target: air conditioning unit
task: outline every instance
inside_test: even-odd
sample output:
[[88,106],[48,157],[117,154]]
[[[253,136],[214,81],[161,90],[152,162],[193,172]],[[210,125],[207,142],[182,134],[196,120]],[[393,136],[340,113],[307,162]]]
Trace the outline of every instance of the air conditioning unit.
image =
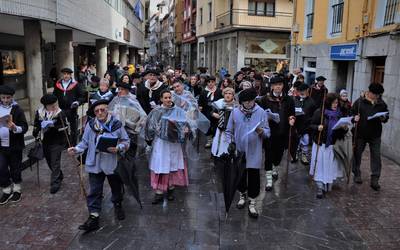
[[294,33],[298,33],[299,31],[299,24],[295,23],[297,24],[295,24],[292,26],[292,30]]

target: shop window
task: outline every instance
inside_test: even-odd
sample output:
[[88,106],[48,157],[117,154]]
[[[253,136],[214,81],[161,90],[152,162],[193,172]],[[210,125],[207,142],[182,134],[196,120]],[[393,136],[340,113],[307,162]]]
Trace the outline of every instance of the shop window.
[[288,41],[288,39],[278,38],[265,39],[259,38],[247,38],[246,41],[246,48],[245,52],[247,53],[258,54],[286,54],[286,45]]
[[4,76],[21,75],[25,73],[24,58],[24,54],[22,53],[24,52],[12,50],[14,51],[8,50],[0,50],[1,58],[2,59],[3,73]]
[[384,82],[384,77],[385,65],[386,57],[377,57],[372,59],[372,63],[373,67],[372,68],[372,76],[371,83],[378,83],[383,84]]

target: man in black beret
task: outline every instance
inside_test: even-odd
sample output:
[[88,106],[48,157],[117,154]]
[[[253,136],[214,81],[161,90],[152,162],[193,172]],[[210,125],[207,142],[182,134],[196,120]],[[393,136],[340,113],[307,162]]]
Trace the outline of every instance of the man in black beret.
[[42,142],[44,156],[51,172],[50,181],[50,193],[55,194],[60,189],[63,178],[63,174],[61,170],[61,155],[67,143],[68,129],[66,118],[64,114],[58,105],[58,100],[56,96],[52,94],[45,94],[40,100],[43,106],[38,109],[35,114],[34,127],[32,135],[38,140],[40,139]]
[[13,88],[6,85],[0,85],[0,113],[3,115],[0,118],[0,188],[2,188],[2,196],[0,199],[0,205],[3,205],[9,202],[18,202],[21,198],[21,184],[22,180],[21,175],[22,152],[25,145],[24,142],[24,135],[28,129],[28,125],[22,108],[15,102],[13,98],[15,91]]
[[71,143],[74,145],[76,144],[78,133],[78,114],[77,110],[79,106],[85,102],[87,98],[80,84],[72,78],[72,70],[68,68],[65,68],[60,71],[63,73],[63,77],[55,84],[53,94],[57,97],[59,106],[65,114],[70,125],[70,132],[71,130],[70,139]]
[[[356,123],[355,138],[354,164],[353,166],[354,182],[358,184],[362,184],[361,172],[360,168],[362,156],[367,143],[369,146],[371,158],[370,160],[371,176],[370,184],[371,188],[377,191],[380,190],[379,180],[381,171],[381,146],[382,124],[388,122],[389,116],[388,107],[381,97],[384,92],[384,89],[382,85],[378,83],[373,83],[369,85],[369,89],[365,94],[365,96],[357,99],[352,107],[352,113],[355,117],[354,119]],[[383,115],[372,118],[376,113],[384,112]]]
[[296,123],[295,122],[296,133],[291,149],[291,154],[294,161],[298,160],[297,159],[297,150],[300,143],[301,156],[300,157],[301,161],[304,165],[308,165],[310,156],[309,153],[309,147],[310,131],[310,126],[313,114],[317,107],[314,102],[309,96],[309,86],[306,84],[299,81],[295,81],[294,85],[297,95],[293,96],[294,99]]
[[[273,179],[276,180],[278,177],[278,170],[283,156],[284,150],[288,147],[289,133],[290,126],[294,126],[295,120],[295,111],[294,102],[292,98],[288,96],[283,92],[284,84],[284,80],[280,77],[274,77],[270,79],[271,88],[271,92],[263,97],[259,101],[259,105],[269,113],[269,124],[271,131],[271,137],[266,139],[264,142],[265,149],[265,156],[266,184],[265,191],[272,191]],[[273,114],[279,114],[279,119],[272,119]]]
[[328,90],[324,84],[324,83],[326,80],[327,79],[323,76],[319,76],[315,79],[316,81],[316,83],[312,84],[310,88],[310,96],[314,101],[318,108],[321,108],[327,93],[328,93]]
[[144,94],[148,96],[148,103],[141,107],[146,107],[145,111],[148,112],[148,107],[150,107],[150,111],[155,108],[159,105],[161,105],[161,103],[160,94],[163,90],[168,88],[168,85],[160,81],[159,82],[158,76],[160,75],[160,71],[155,69],[151,69],[145,72],[146,78],[147,79],[144,84],[146,88],[146,92],[142,94]]

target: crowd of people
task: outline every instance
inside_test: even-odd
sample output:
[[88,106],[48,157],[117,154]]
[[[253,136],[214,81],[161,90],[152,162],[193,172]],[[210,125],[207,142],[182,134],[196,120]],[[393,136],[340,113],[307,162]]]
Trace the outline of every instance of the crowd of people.
[[[197,138],[203,134],[207,137],[204,148],[210,148],[216,169],[224,164],[224,155],[236,151],[244,153],[243,163],[246,169],[237,188],[239,195],[237,208],[242,209],[248,204],[249,217],[258,218],[256,201],[260,193],[260,170],[264,164],[266,182],[265,191],[271,191],[281,171],[285,149],[292,164],[298,161],[307,166],[316,186],[316,197],[320,199],[339,181],[349,175],[347,170],[352,169],[355,184],[362,184],[360,165],[364,148],[369,144],[371,155],[371,187],[378,192],[381,167],[380,149],[382,126],[389,118],[387,106],[381,97],[384,91],[382,84],[374,83],[352,104],[345,89],[336,94],[325,86],[326,77],[318,76],[313,83],[306,83],[301,69],[295,69],[292,74],[283,74],[266,70],[261,73],[250,67],[243,68],[232,76],[226,72],[215,77],[209,73],[207,68],[200,67],[197,74],[189,76],[179,68],[167,67],[163,70],[151,66],[121,67],[111,64],[104,76],[97,76],[88,72],[87,67],[81,66],[74,80],[72,68],[61,69],[62,78],[55,83],[54,92],[42,96],[34,121],[33,137],[42,142],[44,156],[51,171],[50,193],[55,194],[60,190],[63,179],[61,155],[65,147],[74,160],[76,155],[81,155],[87,172],[90,190],[87,196],[88,220],[80,226],[80,230],[91,231],[99,228],[99,220],[103,195],[103,185],[106,177],[110,185],[116,217],[121,221],[126,217],[123,208],[123,190],[120,176],[115,172],[122,155],[133,165],[140,146],[151,150],[148,164],[150,172],[149,182],[154,191],[153,205],[161,203],[166,199],[173,202],[175,186],[188,186],[188,145],[195,144]],[[29,129],[23,111],[13,97],[16,91],[3,84],[0,88],[0,186],[2,190],[1,205],[21,200],[21,166],[24,135]],[[347,157],[353,159],[352,166],[347,166],[344,160],[338,158],[335,149],[346,142],[351,144],[351,150]],[[89,106],[84,124],[79,128],[79,109],[86,102]]]

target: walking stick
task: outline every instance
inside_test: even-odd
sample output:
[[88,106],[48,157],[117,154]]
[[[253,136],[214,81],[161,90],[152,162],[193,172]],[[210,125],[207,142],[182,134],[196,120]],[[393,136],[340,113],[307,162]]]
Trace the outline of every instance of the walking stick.
[[287,152],[288,150],[287,155],[286,165],[285,182],[285,188],[287,188],[289,168],[291,152],[291,142],[292,130],[292,126],[290,126],[289,131],[288,147]]
[[[355,126],[353,138],[353,146],[352,144],[353,152],[353,161],[355,160],[356,146],[357,140],[358,126],[358,122],[359,121],[355,122]],[[357,115],[360,116],[360,106],[361,100],[359,99],[357,110]],[[351,169],[350,167],[348,171],[348,175],[347,184],[351,183],[350,182],[350,179]],[[362,95],[362,93],[361,92],[360,99]]]
[[[83,181],[83,175],[81,171],[82,167],[82,159],[81,157],[81,161],[77,163],[79,163],[79,168],[77,172],[79,179],[79,181],[81,193],[85,198],[87,195],[87,194]],[[61,118],[61,122],[64,129],[65,130],[63,130],[67,140],[68,146],[69,148],[73,146],[72,145],[69,138],[65,128],[66,128],[62,117]],[[77,162],[76,158],[72,157],[71,157],[75,163],[76,162]]]
[[[322,131],[319,131],[317,142],[317,148],[315,156],[314,164],[313,175],[311,176],[315,177],[316,173],[317,163],[319,151],[321,139],[323,129]],[[324,119],[324,112],[325,106],[326,92],[324,92],[323,102],[322,105],[321,114],[320,125],[323,125]]]

